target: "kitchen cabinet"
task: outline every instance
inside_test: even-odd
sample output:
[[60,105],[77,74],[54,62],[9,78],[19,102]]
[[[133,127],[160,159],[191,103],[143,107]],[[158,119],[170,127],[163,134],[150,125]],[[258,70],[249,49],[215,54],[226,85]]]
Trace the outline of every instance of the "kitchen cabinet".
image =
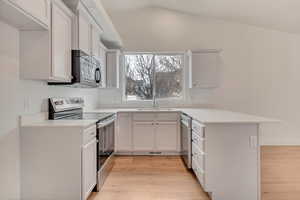
[[115,135],[116,152],[118,153],[127,152],[131,152],[132,150],[132,114],[130,113],[118,113],[117,118],[117,127]]
[[133,151],[138,151],[136,152],[143,151],[148,151],[150,152],[155,150],[155,136],[156,132],[155,131],[155,127],[153,122],[134,122],[133,129]]
[[259,164],[258,130],[258,124],[220,123],[212,124],[214,123],[202,124],[195,120],[193,120],[192,125],[192,168],[199,182],[204,190],[210,194],[213,200],[230,200],[234,199],[253,200],[257,200],[259,196]]
[[118,113],[118,119],[116,135],[116,152],[119,154],[157,154],[178,154],[180,151],[179,119],[179,114],[176,112],[128,112],[124,113]]
[[78,49],[79,49],[90,55],[97,57],[99,60],[99,48],[100,36],[103,31],[102,30],[99,26],[94,20],[92,16],[89,13],[85,6],[84,6],[80,3],[79,2],[77,18],[78,34]]
[[12,2],[18,6],[23,10],[48,27],[50,26],[50,0],[11,0],[11,2]]
[[106,87],[109,88],[120,88],[120,83],[119,85],[120,79],[119,75],[120,73],[120,59],[121,51],[119,50],[107,50],[106,53]]
[[73,14],[69,13],[65,6],[57,1],[53,1],[52,8],[52,32],[51,36],[52,48],[52,75],[53,79],[65,80],[69,82],[71,81],[71,62],[72,40],[72,20]]
[[72,39],[72,25],[74,17],[73,13],[68,8],[61,0],[52,0],[51,9],[51,22],[52,26],[50,31],[40,31],[42,30],[34,31],[20,31],[20,74],[23,79],[45,80],[49,82],[71,82],[71,61]]
[[22,166],[21,171],[22,177],[20,186],[21,188],[21,199],[42,199],[46,197],[49,199],[65,199],[86,200],[92,190],[96,186],[97,176],[96,124],[71,126],[69,124],[65,125],[63,123],[57,126],[56,125],[44,126],[22,126],[20,129],[20,144],[21,160]]
[[178,113],[151,112],[153,113],[135,113],[133,117],[133,151],[155,153],[170,153],[170,152],[174,153],[180,151],[179,144],[180,144],[179,139],[179,133],[178,129],[179,129]]
[[50,6],[51,0],[2,0],[0,3],[0,19],[5,21],[9,24],[18,28],[21,30],[46,30],[50,29]]
[[97,162],[97,152],[96,147],[97,143],[96,138],[93,138],[89,143],[85,144],[82,148],[82,157],[83,161],[82,162],[82,178],[83,182],[82,189],[84,197],[84,199],[88,199],[87,198],[93,189],[96,184],[97,178],[96,180],[97,174],[97,168],[96,170]]
[[220,71],[221,63],[220,50],[200,50],[202,51],[197,51],[191,52],[191,50],[188,54],[189,58],[189,88],[215,88],[219,87],[220,83],[221,76]]
[[82,9],[79,11],[78,18],[78,39],[79,43],[78,45],[79,49],[85,52],[86,54],[90,54],[92,49],[91,44],[92,44],[91,39],[92,34],[91,31],[92,31],[91,26],[90,20],[84,9]]
[[178,126],[177,121],[173,121],[175,122],[156,122],[156,133],[155,142],[156,150],[159,151],[176,151],[177,149],[178,141],[177,134],[177,130]]

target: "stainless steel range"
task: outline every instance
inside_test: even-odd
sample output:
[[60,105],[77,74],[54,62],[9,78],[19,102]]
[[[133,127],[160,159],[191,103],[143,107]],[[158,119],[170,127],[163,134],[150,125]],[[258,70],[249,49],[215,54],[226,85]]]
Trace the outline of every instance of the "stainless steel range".
[[114,161],[113,156],[115,147],[114,143],[115,125],[115,121],[116,117],[114,113],[89,113],[83,112],[84,100],[81,98],[49,98],[49,120],[97,120],[97,163],[94,164],[98,166],[97,167],[98,177],[97,186],[95,190],[99,191],[103,185],[113,165]]

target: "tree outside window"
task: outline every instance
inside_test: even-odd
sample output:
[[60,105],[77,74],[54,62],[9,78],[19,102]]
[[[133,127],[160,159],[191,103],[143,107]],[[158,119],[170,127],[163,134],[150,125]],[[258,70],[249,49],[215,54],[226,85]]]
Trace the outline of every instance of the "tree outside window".
[[125,57],[125,70],[126,84],[125,95],[127,101],[136,100],[152,100],[154,97],[158,99],[178,99],[182,97],[183,68],[182,67],[183,59],[183,55],[179,54],[170,55],[162,54],[126,54]]

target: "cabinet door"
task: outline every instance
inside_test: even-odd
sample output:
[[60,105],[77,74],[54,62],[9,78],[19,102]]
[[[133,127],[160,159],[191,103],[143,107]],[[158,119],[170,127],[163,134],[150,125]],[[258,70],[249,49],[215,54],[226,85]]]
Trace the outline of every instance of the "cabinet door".
[[131,114],[129,113],[122,113],[118,114],[118,126],[116,134],[116,150],[117,152],[132,151],[132,121]]
[[79,31],[78,29],[79,35],[79,49],[83,51],[88,54],[91,54],[92,49],[91,46],[91,37],[92,35],[91,30],[91,25],[88,18],[86,17],[84,13],[80,12],[79,11],[78,20],[78,25]]
[[157,122],[156,125],[156,138],[155,136],[156,144],[156,150],[161,151],[176,151],[177,149],[178,141],[177,122]]
[[221,61],[220,52],[217,50],[208,50],[206,51],[192,52],[190,56],[190,88],[215,88],[219,86],[220,84],[220,73]]
[[44,25],[49,26],[50,22],[50,0],[12,0],[12,2],[25,11],[44,24]]
[[65,5],[57,1],[53,1],[52,10],[52,68],[52,78],[56,80],[60,80],[71,81],[71,60],[72,38],[72,15],[68,9]]
[[83,198],[81,199],[87,199],[87,198],[96,184],[97,170],[96,168],[97,164],[97,153],[96,146],[97,142],[95,137],[92,141],[82,147],[82,192]]
[[153,122],[134,122],[133,133],[133,147],[134,151],[154,151],[155,133],[155,127]]
[[92,55],[100,59],[99,45],[100,39],[100,34],[98,30],[93,26],[91,26],[91,46],[92,50],[91,48]]
[[111,88],[119,88],[119,65],[120,51],[109,51],[107,52],[106,53],[106,87]]

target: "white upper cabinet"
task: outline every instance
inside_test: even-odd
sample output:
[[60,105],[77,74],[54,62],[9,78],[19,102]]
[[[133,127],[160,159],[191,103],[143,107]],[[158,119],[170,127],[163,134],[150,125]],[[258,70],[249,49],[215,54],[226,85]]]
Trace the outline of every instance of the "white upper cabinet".
[[88,18],[83,11],[80,11],[78,17],[78,31],[79,49],[83,51],[88,54],[92,53],[91,52],[91,25]]
[[44,25],[49,26],[50,22],[50,0],[12,0],[12,2],[13,2],[26,12],[28,13],[38,20],[44,24]]
[[25,79],[44,80],[51,82],[71,82],[71,65],[72,37],[72,27],[74,15],[65,5],[61,0],[52,0],[51,7],[51,30],[20,31],[20,71],[21,77]]
[[52,66],[52,75],[54,79],[69,81],[71,81],[71,62],[72,40],[72,13],[68,10],[66,8],[60,1],[53,1],[52,8]]
[[0,0],[0,19],[13,26],[21,30],[41,30],[50,29],[50,8],[51,0]]
[[119,68],[120,62],[120,57],[121,53],[120,50],[108,50],[106,53],[106,87],[109,88],[119,88],[120,86],[119,82],[120,80],[119,74],[120,72]]
[[98,57],[99,52],[98,49],[98,45],[100,41],[100,36],[102,32],[101,28],[97,25],[92,17],[86,9],[82,4],[79,4],[78,11],[78,48],[88,54],[91,55]]
[[220,83],[220,69],[221,65],[220,50],[200,50],[202,51],[189,52],[189,81],[190,79],[189,87],[192,88],[214,88],[219,87]]

